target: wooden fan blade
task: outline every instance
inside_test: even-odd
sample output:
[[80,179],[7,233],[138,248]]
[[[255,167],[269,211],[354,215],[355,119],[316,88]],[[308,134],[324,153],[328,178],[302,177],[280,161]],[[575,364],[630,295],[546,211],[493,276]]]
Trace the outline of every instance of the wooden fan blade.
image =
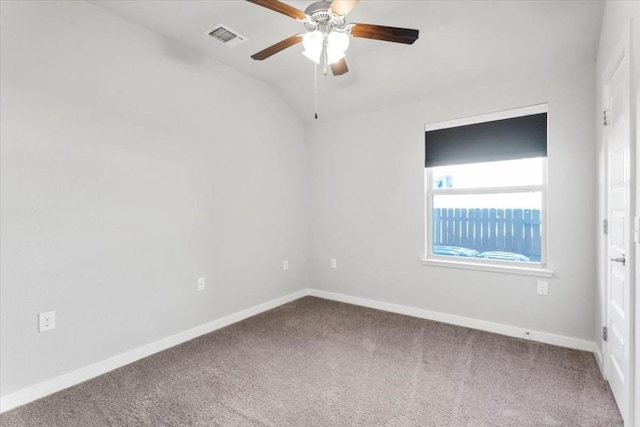
[[368,24],[354,24],[350,31],[351,36],[355,37],[373,39],[392,42],[408,44],[413,44],[418,38],[419,30],[383,26]]
[[348,14],[359,1],[360,0],[334,0],[331,5],[330,8],[335,14],[343,16]]
[[301,19],[305,18],[306,14],[302,11],[294,7],[288,5],[277,0],[246,0],[250,2],[264,7],[288,16],[295,19]]
[[342,75],[349,71],[346,62],[344,58],[341,59],[341,60],[333,64],[330,64],[331,69],[334,76],[337,76]]
[[301,42],[302,40],[302,35],[294,35],[275,44],[251,56],[255,60],[263,60],[285,49]]

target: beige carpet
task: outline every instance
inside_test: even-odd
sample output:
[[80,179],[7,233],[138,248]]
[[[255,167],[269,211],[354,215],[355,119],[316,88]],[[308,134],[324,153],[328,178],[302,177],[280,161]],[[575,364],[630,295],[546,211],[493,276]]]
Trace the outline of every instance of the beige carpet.
[[268,312],[204,336],[1,415],[0,426],[305,426],[510,426],[579,426],[608,427],[623,426],[607,383],[601,378],[593,354],[561,348],[310,297],[306,297]]

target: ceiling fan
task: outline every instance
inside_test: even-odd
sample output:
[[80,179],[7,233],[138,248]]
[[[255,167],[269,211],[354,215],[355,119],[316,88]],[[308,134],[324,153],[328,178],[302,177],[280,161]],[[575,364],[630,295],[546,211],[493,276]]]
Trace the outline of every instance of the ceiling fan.
[[350,37],[365,38],[407,44],[413,44],[418,38],[419,30],[358,23],[345,23],[345,17],[360,0],[324,0],[313,3],[303,11],[277,0],[246,0],[253,3],[291,17],[303,23],[307,31],[287,38],[251,56],[255,60],[263,60],[287,48],[302,42],[305,51],[302,53],[317,64],[324,63],[326,72],[327,63],[335,76],[344,74],[349,71],[345,59],[345,52],[348,47]]

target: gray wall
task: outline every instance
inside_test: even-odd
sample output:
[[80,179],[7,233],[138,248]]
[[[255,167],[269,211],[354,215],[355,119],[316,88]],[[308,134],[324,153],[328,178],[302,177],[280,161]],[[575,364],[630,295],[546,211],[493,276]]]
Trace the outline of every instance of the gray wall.
[[[271,88],[212,61],[195,55],[86,2],[27,2],[2,2],[1,126],[2,130],[1,173],[1,391],[3,395],[105,359],[190,328],[306,287],[307,258],[306,179],[304,129],[294,113]],[[56,310],[57,329],[40,335],[37,331],[37,312]],[[207,278],[207,291],[196,292],[196,278]],[[282,272],[282,260],[290,260],[290,271]]]
[[[312,195],[311,211],[312,247],[311,285],[319,289],[593,341],[594,337],[595,245],[596,162],[593,118],[594,102],[595,66],[594,62],[583,64],[551,64],[546,68],[515,71],[507,78],[477,86],[472,83],[418,103],[313,126],[309,132],[309,146]],[[548,214],[548,264],[557,274],[550,280],[549,297],[536,295],[536,277],[425,266],[419,262],[424,256],[424,124],[531,105],[545,102],[549,103]],[[338,269],[330,269],[330,258],[337,258]]]

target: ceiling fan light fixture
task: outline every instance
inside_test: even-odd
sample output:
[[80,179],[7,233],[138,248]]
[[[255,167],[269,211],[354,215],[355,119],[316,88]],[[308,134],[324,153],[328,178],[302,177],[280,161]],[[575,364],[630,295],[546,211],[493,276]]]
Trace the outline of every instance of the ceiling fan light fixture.
[[321,52],[314,52],[306,50],[304,51],[303,52],[304,57],[305,56],[317,64],[320,64],[320,58]]
[[340,61],[341,59],[345,57],[345,53],[340,54],[334,53],[333,54],[331,50],[328,50],[327,55],[327,63],[331,65],[336,63]]
[[328,44],[331,48],[331,49],[341,53],[341,55],[345,53],[349,46],[349,42],[350,38],[345,32],[337,31],[333,30],[328,36]]
[[319,64],[324,42],[324,38],[321,32],[316,30],[305,33],[303,37],[303,45],[304,49],[303,55],[315,62]]
[[345,53],[349,45],[349,36],[343,32],[333,31],[328,35],[327,42],[327,62],[330,64],[334,64],[341,60],[341,59],[345,57]]

